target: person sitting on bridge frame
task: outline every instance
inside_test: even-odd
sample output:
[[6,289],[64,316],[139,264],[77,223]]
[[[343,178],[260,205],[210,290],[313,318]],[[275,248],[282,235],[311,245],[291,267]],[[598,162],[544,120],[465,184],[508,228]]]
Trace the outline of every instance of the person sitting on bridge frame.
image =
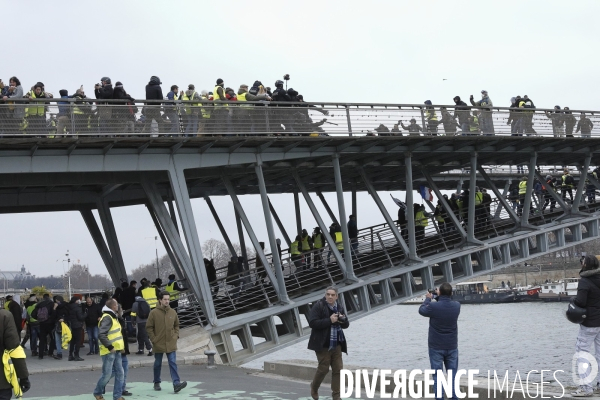
[[179,286],[179,284],[176,280],[175,274],[170,274],[168,277],[169,281],[165,288],[165,290],[169,293],[170,297],[170,301],[169,306],[177,312],[178,311],[178,307],[179,293],[189,289]]

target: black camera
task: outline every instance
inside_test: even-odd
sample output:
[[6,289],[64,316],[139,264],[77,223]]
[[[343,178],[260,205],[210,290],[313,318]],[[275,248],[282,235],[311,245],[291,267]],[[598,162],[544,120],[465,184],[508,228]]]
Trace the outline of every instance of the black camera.
[[435,288],[432,289],[431,287],[429,290],[428,288],[428,292],[432,294],[436,294],[437,289]]
[[290,76],[289,74],[285,74],[283,78],[283,79],[287,81],[288,80],[290,80]]

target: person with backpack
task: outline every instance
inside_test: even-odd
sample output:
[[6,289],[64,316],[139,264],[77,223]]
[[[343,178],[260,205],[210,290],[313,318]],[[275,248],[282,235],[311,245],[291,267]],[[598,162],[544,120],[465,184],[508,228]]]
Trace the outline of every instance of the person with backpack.
[[38,355],[39,359],[43,359],[44,353],[46,351],[48,343],[48,337],[50,336],[52,341],[54,338],[52,331],[54,326],[53,322],[54,304],[47,292],[43,297],[42,301],[36,305],[31,314],[31,318],[35,319],[39,324],[39,333],[40,335]]
[[563,176],[562,177],[562,183],[561,187],[562,191],[562,198],[566,203],[566,196],[568,192],[570,198],[571,204],[573,201],[573,195],[574,179],[570,174],[569,170],[565,168]]
[[26,321],[27,327],[25,336],[21,342],[21,346],[24,348],[28,340],[32,340],[31,341],[30,347],[32,352],[32,356],[38,356],[37,348],[39,335],[39,322],[31,317],[31,314],[35,308],[37,304],[37,298],[35,294],[31,294],[29,298],[24,305],[25,309],[23,315]]
[[151,310],[147,301],[141,296],[136,296],[134,304],[133,304],[131,313],[132,321],[137,324],[137,334],[138,348],[137,355],[144,355],[144,344],[148,352],[148,356],[152,356],[152,345],[149,339],[146,327],[147,320]]

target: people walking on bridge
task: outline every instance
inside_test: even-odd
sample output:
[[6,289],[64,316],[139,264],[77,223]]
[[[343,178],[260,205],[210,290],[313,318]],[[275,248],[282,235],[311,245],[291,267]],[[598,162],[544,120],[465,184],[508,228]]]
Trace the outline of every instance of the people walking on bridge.
[[[528,179],[527,176],[523,176],[520,181],[519,184],[519,199],[518,216],[522,216],[524,205],[525,203]],[[530,201],[530,214],[533,210],[532,205]]]
[[163,355],[166,354],[169,366],[170,373],[173,383],[174,392],[177,393],[187,386],[187,382],[180,380],[177,368],[176,359],[177,341],[179,337],[179,320],[177,314],[169,305],[170,301],[169,292],[163,291],[159,295],[159,303],[157,307],[150,312],[146,326],[149,338],[153,346],[155,359],[154,366],[154,390],[161,391],[161,370]]
[[592,184],[590,180],[586,179],[585,183],[587,200],[588,204],[595,203],[595,192],[596,188],[594,184]]
[[347,354],[347,342],[343,330],[349,328],[349,321],[342,304],[338,302],[338,291],[337,287],[329,286],[325,292],[325,296],[313,305],[309,314],[309,325],[312,329],[307,349],[314,351],[318,362],[318,366],[310,386],[312,399],[319,400],[318,390],[331,367],[331,380],[332,400],[340,400],[340,372],[343,367],[342,351]]
[[423,103],[427,106],[424,111],[425,115],[425,119],[427,124],[427,128],[428,134],[433,136],[437,136],[438,126],[439,122],[436,114],[435,109],[432,105],[432,102],[429,100],[427,100]]
[[301,236],[301,249],[304,261],[302,269],[312,268],[312,262],[311,258],[313,246],[312,237],[308,233],[307,229],[303,229]]
[[570,173],[569,169],[565,169],[563,174],[561,178],[562,180],[561,188],[562,194],[562,198],[566,203],[566,195],[569,194],[571,204],[573,201],[573,195],[574,179]]
[[593,128],[593,124],[589,118],[587,118],[585,113],[581,113],[581,115],[580,119],[577,124],[576,133],[580,131],[581,131],[581,137],[585,137],[590,138],[591,136],[591,132]]
[[47,98],[46,94],[43,89],[43,86],[38,82],[27,95],[31,102],[27,106],[26,110],[27,122],[27,131],[32,134],[39,135],[47,135],[46,122],[46,117],[47,105],[43,102],[36,102],[35,99],[40,99]]
[[463,135],[468,134],[470,131],[469,126],[470,108],[465,102],[461,100],[460,96],[454,96],[453,100],[456,106],[454,114],[454,118],[458,119],[459,124]]
[[356,219],[354,215],[350,215],[349,220],[347,224],[347,228],[352,250],[355,254],[355,256],[357,251],[358,245],[358,231]]
[[158,102],[163,100],[164,98],[161,86],[162,82],[158,76],[152,76],[145,88],[146,100],[151,100],[154,102],[147,103],[143,109],[142,114],[146,117],[142,129],[142,133],[146,133],[151,132],[152,126],[152,122],[155,121],[158,127],[158,131],[162,129],[163,121],[160,110],[162,103]]
[[173,135],[180,133],[180,122],[179,109],[175,101],[180,100],[181,96],[178,85],[172,85],[169,92],[167,94],[167,99],[171,101],[165,105],[165,114],[169,121],[170,128],[169,133]]
[[543,190],[544,194],[544,203],[542,209],[543,212],[550,204],[550,212],[553,212],[556,205],[556,201],[550,193],[550,191],[556,192],[555,179],[550,175],[546,175],[545,182]]
[[470,101],[473,106],[479,107],[481,111],[479,119],[480,126],[482,131],[484,135],[491,135],[495,133],[494,128],[492,114],[492,110],[493,104],[488,94],[487,90],[481,90],[481,100],[475,102],[472,94],[470,97]]
[[[419,314],[429,319],[428,343],[430,366],[436,373],[433,390],[436,395],[436,399],[442,400],[444,396],[437,396],[437,387],[438,375],[445,369],[448,374],[453,377],[458,369],[458,361],[459,357],[458,344],[458,330],[457,321],[460,314],[461,306],[459,302],[452,300],[452,287],[449,283],[445,282],[436,290],[437,298],[435,302],[433,301],[434,295],[430,292],[428,292],[424,301],[419,310]],[[447,394],[447,398],[457,399],[457,397],[453,379],[452,394]]]
[[30,389],[31,385],[28,378],[29,374],[25,360],[26,356],[24,351],[20,344],[21,339],[13,322],[13,317],[9,311],[5,310],[0,310],[0,352],[4,355],[3,360],[3,369],[5,373],[1,374],[0,383],[0,399],[5,400],[11,399],[13,392],[18,399]]
[[426,212],[424,205],[414,203],[415,234],[417,246],[422,246],[424,242],[425,236],[425,230],[428,225],[428,219],[432,214]]
[[24,91],[20,81],[15,75],[9,79],[9,84],[4,93],[2,99],[10,105],[7,109],[8,114],[6,120],[7,126],[5,131],[14,134],[19,133],[19,128],[22,121],[25,116],[25,105],[22,103],[9,102],[13,99],[22,99],[24,96]]
[[524,101],[523,108],[524,108],[523,115],[524,126],[525,132],[528,136],[532,134],[536,134],[537,133],[533,127],[533,120],[535,109],[535,105],[533,101],[527,95],[523,95],[523,103]]
[[103,393],[106,386],[112,375],[114,374],[115,380],[113,391],[113,400],[121,400],[124,377],[124,372],[122,362],[122,351],[126,348],[122,334],[121,326],[118,320],[118,302],[114,299],[108,299],[102,310],[103,314],[99,323],[99,329],[100,353],[102,361],[102,374],[93,392],[93,394],[96,400],[104,400]]
[[312,238],[314,249],[315,249],[314,254],[314,260],[315,268],[322,266],[323,258],[323,250],[325,242],[324,237],[321,231],[320,227],[315,227],[313,231]]
[[171,302],[170,307],[176,311],[177,311],[179,303],[179,293],[188,289],[180,286],[176,279],[175,274],[170,274],[168,277],[169,280],[165,288],[165,289],[170,295]]
[[521,96],[511,97],[511,103],[510,107],[509,116],[507,120],[507,125],[511,125],[511,136],[522,136],[524,131],[524,127],[523,114],[518,108],[522,108],[521,105],[525,103],[521,100]]
[[211,113],[211,121],[213,125],[213,131],[222,133],[228,131],[227,125],[227,121],[229,113],[229,108],[227,104],[228,101],[226,95],[224,83],[223,79],[219,78],[216,82],[216,85],[213,91],[213,97],[214,107]]
[[456,121],[455,117],[452,116],[448,111],[446,107],[440,107],[441,117],[441,122],[444,128],[445,135],[455,135],[459,126],[459,125]]
[[479,135],[481,131],[480,128],[480,122],[479,113],[477,110],[473,110],[471,115],[468,120],[469,122],[469,133],[473,135]]
[[447,224],[447,220],[449,222],[450,219],[448,215],[444,209],[441,200],[438,200],[435,210],[433,214],[436,220],[439,230],[441,234],[445,234],[449,228],[449,224]]
[[[579,325],[579,331],[576,343],[576,354],[582,352],[594,354],[592,351],[592,344],[595,348],[596,362],[600,364],[600,349],[598,348],[600,341],[600,268],[598,260],[594,255],[586,255],[583,260],[577,290],[577,295],[574,300],[574,305],[585,309],[585,317],[578,321]],[[576,391],[571,394],[575,397],[589,397],[600,389],[600,381],[596,382],[589,382],[581,384]],[[584,379],[589,376],[589,372],[588,368],[584,368],[583,374],[580,374],[580,378]],[[577,360],[579,364],[582,360]],[[594,387],[591,383],[595,383]]]
[[113,99],[122,101],[114,103],[113,122],[112,121],[113,130],[117,132],[135,133],[135,120],[138,110],[134,100],[125,90],[122,82],[117,81],[114,88],[113,95]]
[[420,136],[420,132],[422,132],[423,128],[419,125],[416,123],[416,119],[412,118],[409,125],[405,126],[402,121],[398,121],[401,127],[409,132],[409,135],[413,135]]
[[564,116],[559,105],[554,106],[554,112],[550,112],[546,111],[545,112],[546,117],[550,119],[552,124],[553,133],[554,137],[564,137],[565,133],[564,122]]
[[564,107],[564,113],[563,117],[565,125],[566,138],[567,137],[574,137],[573,134],[575,127],[577,124],[577,120],[570,110],[570,108],[568,107]]
[[142,296],[137,296],[133,305],[131,313],[133,323],[136,324],[137,330],[137,338],[138,348],[137,355],[144,355],[144,345],[148,352],[148,356],[152,356],[152,345],[148,337],[146,326],[151,309],[146,300]]
[[300,235],[297,235],[294,241],[290,245],[290,252],[291,260],[293,263],[297,272],[302,271],[302,254],[301,247],[302,239]]

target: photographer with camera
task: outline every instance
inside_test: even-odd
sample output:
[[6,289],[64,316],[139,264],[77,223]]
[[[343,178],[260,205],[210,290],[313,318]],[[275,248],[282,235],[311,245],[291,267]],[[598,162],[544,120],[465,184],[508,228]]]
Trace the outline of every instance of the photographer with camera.
[[[430,318],[429,325],[428,342],[430,363],[431,369],[436,370],[436,376],[434,379],[433,393],[436,394],[436,399],[443,399],[443,397],[437,397],[436,383],[437,381],[437,374],[442,373],[443,368],[453,371],[453,377],[458,368],[458,333],[457,320],[460,313],[460,303],[451,299],[452,291],[452,287],[449,283],[445,282],[436,290],[429,290],[423,303],[419,309],[419,315]],[[455,387],[452,387],[452,399],[457,399]],[[437,298],[433,295],[437,294]],[[433,302],[434,299],[438,301]]]
[[[101,133],[106,134],[111,131],[112,107],[108,103],[104,102],[98,102],[98,106],[99,126]],[[95,85],[94,91],[96,99],[113,99],[114,91],[110,77],[101,77],[101,83]]]
[[342,352],[347,353],[347,345],[343,330],[349,328],[349,322],[343,307],[338,301],[338,288],[331,286],[326,289],[325,297],[320,300],[313,305],[310,311],[309,318],[309,324],[312,330],[307,349],[315,351],[318,362],[318,367],[310,387],[311,387],[311,397],[315,400],[319,399],[318,390],[330,367],[332,371],[331,383],[332,395],[333,400],[340,400],[340,372],[343,367]]

